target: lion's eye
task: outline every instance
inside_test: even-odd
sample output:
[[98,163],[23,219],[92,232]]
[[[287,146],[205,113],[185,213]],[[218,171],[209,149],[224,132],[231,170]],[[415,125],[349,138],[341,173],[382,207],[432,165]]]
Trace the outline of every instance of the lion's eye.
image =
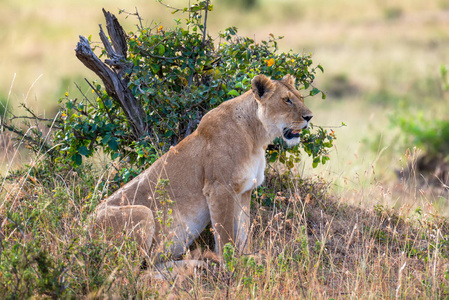
[[292,101],[288,98],[284,98],[284,102],[290,105],[292,105]]

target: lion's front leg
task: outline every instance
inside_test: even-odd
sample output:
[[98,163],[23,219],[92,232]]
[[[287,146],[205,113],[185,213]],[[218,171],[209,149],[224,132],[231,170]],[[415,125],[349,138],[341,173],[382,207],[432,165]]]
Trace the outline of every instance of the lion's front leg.
[[251,189],[240,196],[240,201],[235,203],[234,212],[234,227],[235,241],[236,247],[241,255],[245,253],[248,248],[249,241],[248,236],[250,228],[250,211],[251,193]]
[[239,202],[238,198],[230,187],[218,182],[206,186],[203,191],[207,199],[211,219],[211,223],[214,230],[215,246],[215,252],[221,257],[224,245],[230,242],[234,244],[234,206],[236,201]]

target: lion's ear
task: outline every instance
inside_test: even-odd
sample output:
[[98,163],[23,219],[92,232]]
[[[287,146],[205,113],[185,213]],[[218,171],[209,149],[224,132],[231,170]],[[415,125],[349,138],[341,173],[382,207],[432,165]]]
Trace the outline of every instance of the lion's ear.
[[270,79],[264,75],[261,74],[254,77],[251,82],[251,87],[256,99],[260,101],[262,97],[267,96],[273,92],[274,90],[274,85]]
[[295,86],[295,79],[292,75],[288,74],[283,77],[282,82],[286,83],[286,84],[291,86]]

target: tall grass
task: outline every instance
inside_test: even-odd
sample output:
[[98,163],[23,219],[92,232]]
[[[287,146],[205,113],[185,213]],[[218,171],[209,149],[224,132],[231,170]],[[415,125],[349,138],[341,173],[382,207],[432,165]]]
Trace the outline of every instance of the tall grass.
[[[209,260],[206,267],[188,269],[175,273],[151,265],[147,268],[142,267],[143,257],[133,242],[125,239],[109,244],[90,234],[91,213],[104,194],[103,186],[111,170],[101,170],[88,166],[76,170],[50,164],[38,159],[35,165],[13,173],[5,180],[1,190],[2,200],[0,207],[2,247],[0,259],[0,293],[2,298],[9,297],[49,296],[55,298],[82,297],[96,298],[111,297],[198,298],[209,297],[215,299],[229,298],[286,299],[311,298],[424,298],[439,299],[449,296],[449,271],[447,263],[449,252],[449,225],[446,219],[439,216],[431,205],[415,208],[406,203],[395,209],[383,204],[370,206],[366,209],[347,203],[387,197],[389,193],[376,184],[352,195],[355,199],[338,198],[328,193],[329,184],[321,179],[302,179],[292,174],[269,173],[265,185],[254,192],[251,210],[252,225],[251,229],[250,252],[240,256],[235,255],[232,247],[226,247],[222,265]],[[214,249],[211,240],[202,236],[185,258],[197,258],[208,251],[200,249]],[[417,192],[411,201],[420,199]]]

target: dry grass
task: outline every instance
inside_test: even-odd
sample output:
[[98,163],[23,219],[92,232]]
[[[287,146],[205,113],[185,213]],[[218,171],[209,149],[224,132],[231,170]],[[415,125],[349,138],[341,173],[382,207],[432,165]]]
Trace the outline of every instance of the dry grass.
[[[250,253],[239,257],[232,254],[232,248],[225,250],[225,262],[221,267],[210,261],[207,267],[173,275],[163,270],[161,274],[153,265],[148,271],[140,268],[142,260],[134,244],[126,240],[109,245],[91,237],[87,229],[91,221],[89,217],[101,194],[94,170],[86,169],[77,171],[60,169],[55,166],[46,166],[46,170],[32,167],[24,174],[16,174],[6,181],[1,192],[3,200],[1,204],[3,247],[0,266],[0,289],[3,296],[27,297],[32,295],[57,297],[120,298],[129,296],[163,298],[254,298],[258,299],[339,298],[444,298],[449,296],[449,267],[447,263],[449,252],[449,224],[447,219],[438,216],[430,204],[415,210],[408,204],[393,210],[380,204],[367,209],[348,204],[348,199],[338,199],[328,194],[328,184],[321,179],[305,180],[289,175],[268,175],[267,183],[253,195]],[[353,193],[354,198],[384,197],[386,191],[374,186],[369,193]],[[210,246],[200,239],[196,244],[200,247]]]

